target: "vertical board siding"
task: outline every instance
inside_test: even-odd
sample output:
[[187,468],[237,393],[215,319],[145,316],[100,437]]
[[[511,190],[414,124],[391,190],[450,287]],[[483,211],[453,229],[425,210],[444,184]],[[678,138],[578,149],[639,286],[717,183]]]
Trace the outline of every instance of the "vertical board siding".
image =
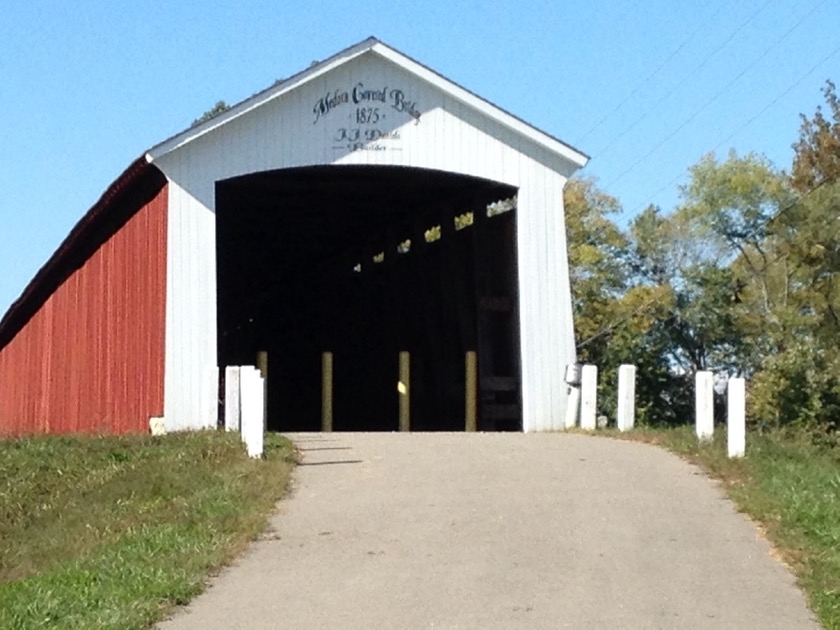
[[202,375],[217,365],[216,346],[216,318],[215,215],[174,182],[170,186],[169,253],[167,259],[167,301],[165,347],[165,389],[166,395],[164,415],[167,430],[201,429],[215,427],[215,418],[202,413],[209,408],[208,401],[202,399]]
[[168,194],[166,185],[56,290],[30,320],[0,353],[0,436],[71,432],[118,433],[148,431],[148,418],[161,415],[163,408],[163,369],[166,268],[166,233]]
[[[202,418],[201,375],[216,364],[216,285],[215,182],[244,174],[319,164],[352,165],[391,165],[440,170],[489,179],[519,188],[517,234],[520,308],[523,429],[529,431],[563,428],[567,393],[563,378],[565,364],[576,361],[567,265],[562,190],[568,176],[576,169],[570,162],[500,124],[402,68],[374,54],[366,54],[153,160],[171,181],[167,299],[166,372],[166,422],[169,429],[202,428],[209,420]],[[326,94],[361,83],[373,88],[400,88],[422,110],[419,122],[395,114],[385,105],[382,131],[399,133],[400,139],[385,151],[348,151],[336,149],[335,129],[352,123],[353,105],[342,105],[313,123],[313,104]]]

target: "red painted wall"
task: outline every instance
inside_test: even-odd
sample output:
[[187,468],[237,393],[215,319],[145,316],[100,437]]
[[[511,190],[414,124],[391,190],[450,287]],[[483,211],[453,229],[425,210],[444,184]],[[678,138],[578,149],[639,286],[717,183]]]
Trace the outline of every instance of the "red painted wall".
[[148,418],[163,415],[167,189],[165,185],[58,287],[29,321],[0,352],[0,435],[79,432],[96,433],[148,432]]

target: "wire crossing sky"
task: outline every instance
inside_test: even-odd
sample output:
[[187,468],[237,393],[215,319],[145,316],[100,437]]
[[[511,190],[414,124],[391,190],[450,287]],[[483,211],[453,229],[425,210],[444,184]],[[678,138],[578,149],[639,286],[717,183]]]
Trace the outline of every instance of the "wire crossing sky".
[[5,311],[72,228],[122,170],[152,145],[182,130],[220,99],[232,104],[371,35],[593,157],[582,173],[594,177],[623,204],[625,221],[651,203],[670,211],[677,203],[688,168],[711,150],[723,156],[728,150],[763,153],[780,167],[789,169],[802,112],[810,116],[823,101],[820,90],[828,78],[840,82],[840,4],[834,0],[718,0],[633,2],[626,0],[485,2],[456,0],[413,3],[374,1],[305,3],[258,0],[171,3],[4,1],[0,30],[0,313]]

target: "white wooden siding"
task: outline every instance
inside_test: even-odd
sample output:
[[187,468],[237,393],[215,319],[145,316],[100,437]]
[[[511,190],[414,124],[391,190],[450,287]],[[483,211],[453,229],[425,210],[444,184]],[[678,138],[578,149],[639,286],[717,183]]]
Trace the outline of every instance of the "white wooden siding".
[[[566,389],[563,383],[564,365],[576,360],[568,277],[562,188],[577,164],[468,105],[377,54],[370,51],[176,148],[150,154],[153,161],[170,179],[168,247],[165,416],[168,429],[201,428],[213,420],[201,417],[201,377],[216,361],[215,182],[239,175],[283,168],[323,164],[384,164],[443,170],[495,180],[519,188],[518,225],[523,414],[524,431],[561,429],[565,413]],[[392,148],[385,151],[350,151],[334,149],[337,130],[355,111],[352,105],[341,105],[314,122],[313,107],[319,98],[337,89],[348,90],[360,82],[371,88],[402,89],[422,112],[419,122],[379,105],[386,116],[381,130],[399,133],[400,139],[381,143]]]

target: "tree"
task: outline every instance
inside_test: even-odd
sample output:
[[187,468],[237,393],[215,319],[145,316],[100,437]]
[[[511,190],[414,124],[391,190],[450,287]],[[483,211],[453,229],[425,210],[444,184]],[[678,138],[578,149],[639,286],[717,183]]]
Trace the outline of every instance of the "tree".
[[709,253],[713,256],[728,255],[730,260],[737,255],[746,255],[748,249],[762,255],[762,246],[765,241],[767,222],[794,199],[783,174],[764,157],[751,153],[740,157],[734,150],[729,152],[726,161],[719,162],[713,154],[707,154],[695,165],[690,168],[690,182],[680,188],[683,202],[678,211],[691,225],[691,229],[697,231],[697,236],[708,240],[708,245],[715,248]]
[[781,254],[778,239],[771,233],[770,222],[796,199],[784,175],[765,158],[755,154],[740,156],[732,150],[725,161],[719,161],[712,155],[704,156],[690,171],[691,179],[681,190],[683,202],[675,214],[675,220],[685,223],[684,231],[698,244],[697,258],[692,264],[695,278],[700,267],[706,268],[701,282],[710,295],[704,298],[707,308],[712,294],[720,316],[713,325],[727,327],[729,358],[724,358],[719,352],[715,367],[748,375],[754,370],[764,354],[777,350],[781,339],[790,333],[791,318],[787,316],[790,293],[787,262]]
[[772,264],[772,254],[767,253],[767,223],[791,195],[782,174],[761,156],[731,154],[722,162],[708,154],[691,168],[689,182],[681,188],[682,203],[668,215],[651,206],[632,221],[629,233],[629,288],[620,302],[625,304],[645,290],[655,301],[643,308],[647,321],[633,331],[637,341],[634,350],[652,372],[647,396],[654,404],[650,415],[655,422],[680,423],[690,420],[694,374],[704,369],[730,375],[751,373],[764,357],[752,344],[761,331],[761,323],[755,322],[755,328],[747,332],[745,314],[753,314],[756,303],[742,304],[754,289],[772,285],[764,276]]
[[617,200],[598,188],[594,179],[581,178],[570,180],[565,191],[566,218],[573,303],[578,341],[579,360],[599,365],[601,388],[601,411],[614,418],[618,367],[623,363],[633,363],[639,367],[637,382],[637,417],[640,423],[656,423],[673,420],[673,407],[668,400],[668,367],[662,347],[657,344],[657,327],[667,311],[670,300],[666,290],[659,286],[646,286],[633,281],[630,238],[609,217],[621,210]]
[[829,112],[829,119],[825,116],[819,106],[811,120],[801,113],[800,137],[793,146],[795,153],[791,178],[792,185],[798,192],[807,193],[824,184],[836,181],[840,178],[840,99],[837,95],[834,83],[829,80],[823,88],[823,92]]
[[775,289],[785,300],[776,305],[780,326],[772,350],[765,355],[752,383],[751,412],[754,417],[769,424],[804,423],[814,428],[820,439],[840,429],[840,355],[836,352],[840,344],[840,175],[840,103],[833,83],[828,80],[823,90],[828,112],[827,117],[819,106],[811,119],[801,114],[800,137],[793,146],[795,153],[789,185],[802,196],[785,205],[768,223],[767,238],[775,254]]
[[807,312],[811,317],[817,341],[825,347],[837,347],[840,339],[840,220],[840,105],[833,82],[828,81],[823,91],[834,121],[830,123],[823,116],[819,107],[812,121],[804,117],[799,141],[795,145],[794,172],[791,178],[792,184],[804,192],[803,197],[774,219],[772,228],[778,241],[784,243],[784,252],[793,262],[791,277],[801,302],[808,304]]
[[830,81],[824,90],[829,116],[818,108],[812,119],[804,116],[790,177],[760,155],[729,153],[723,161],[709,154],[691,168],[689,182],[681,188],[681,204],[667,215],[655,207],[646,208],[623,232],[609,217],[620,209],[617,199],[598,189],[593,179],[572,180],[566,192],[569,256],[579,357],[600,367],[604,409],[613,412],[617,366],[626,361],[638,365],[637,410],[641,422],[673,424],[690,421],[695,371],[707,369],[750,377],[749,418],[764,427],[799,423],[812,428],[821,440],[840,429],[840,255],[840,102]]
[[773,351],[766,354],[753,382],[752,408],[755,416],[771,424],[806,423],[816,428],[819,436],[840,429],[840,355],[836,352],[840,344],[840,208],[840,182],[822,184],[774,218],[770,225],[770,235],[778,252],[778,268],[784,270],[777,283],[784,284],[786,301],[778,310],[785,326],[778,334]]
[[630,229],[632,244],[632,265],[635,275],[635,292],[645,287],[656,300],[646,309],[651,319],[643,337],[644,342],[639,349],[639,355],[645,357],[649,371],[649,399],[655,402],[651,411],[651,419],[658,423],[679,424],[690,421],[694,375],[697,371],[712,368],[731,370],[739,341],[729,319],[728,269],[717,265],[717,259],[709,254],[706,240],[691,231],[691,222],[677,212],[665,217],[657,207],[649,207],[632,222]]
[[[595,180],[591,178],[574,178],[568,182],[564,192],[569,263],[574,312],[579,341],[589,340],[610,323],[613,317],[611,303],[624,292],[626,279],[624,256],[627,245],[626,238],[608,216],[619,213],[620,208],[618,201],[598,188]],[[591,360],[590,352],[600,352],[585,346],[582,352],[583,360]]]
[[230,109],[230,107],[224,100],[220,100],[210,109],[205,112],[198,118],[192,122],[191,127],[194,127],[207,121]]

